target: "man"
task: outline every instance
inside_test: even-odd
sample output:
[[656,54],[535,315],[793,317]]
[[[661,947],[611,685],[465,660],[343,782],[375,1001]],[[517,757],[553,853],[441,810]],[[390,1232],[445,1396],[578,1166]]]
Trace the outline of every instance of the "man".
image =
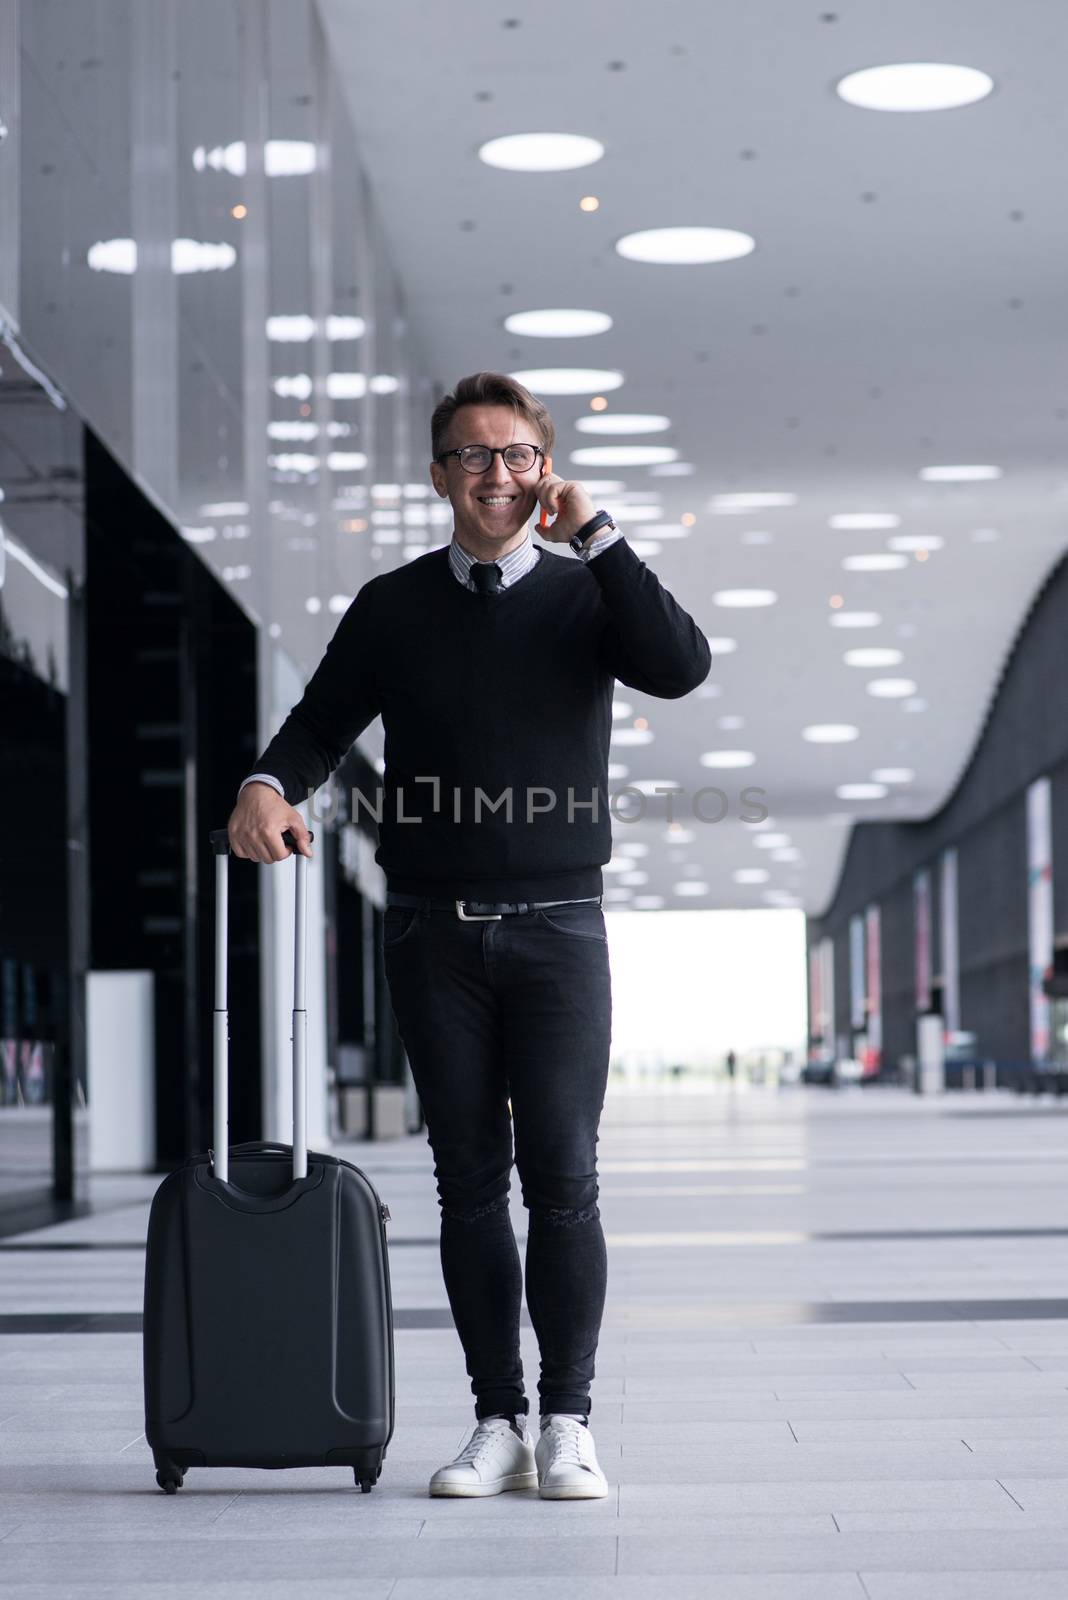
[[[425,1115],[441,1211],[441,1269],[475,1398],[476,1428],[458,1457],[432,1474],[430,1494],[472,1497],[537,1486],[543,1499],[594,1498],[608,1492],[589,1428],[590,1388],[606,1290],[606,1250],[597,1201],[596,1147],[609,1065],[611,996],[600,870],[612,853],[607,774],[614,679],[657,697],[682,697],[707,677],[711,657],[706,638],[581,487],[547,470],[556,431],[546,408],[521,385],[500,374],[480,373],[461,381],[433,414],[431,483],[455,514],[452,542],[362,586],[307,687],[243,786],[228,829],[235,854],[264,863],[284,859],[283,829],[310,855],[307,829],[293,805],[319,786],[378,712],[385,729],[384,796],[377,856],[388,882],[382,946],[391,1001]],[[519,1332],[523,1276],[507,1205],[513,1159],[529,1216],[525,1263],[527,1305],[540,1347],[539,1436],[535,1446],[527,1431]],[[541,532],[551,544],[574,540],[578,560],[533,545],[527,524],[540,503],[556,520]]]

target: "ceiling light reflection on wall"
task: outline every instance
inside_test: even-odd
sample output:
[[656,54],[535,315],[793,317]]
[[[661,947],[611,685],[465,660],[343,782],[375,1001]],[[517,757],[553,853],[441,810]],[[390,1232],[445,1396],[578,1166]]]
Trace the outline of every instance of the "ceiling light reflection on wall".
[[843,101],[859,108],[895,113],[914,113],[953,109],[976,103],[989,95],[994,86],[992,77],[977,68],[949,63],[907,62],[874,66],[849,73],[836,84],[836,92]]
[[606,313],[593,310],[554,308],[516,312],[505,317],[503,325],[508,332],[522,336],[541,338],[576,338],[593,336],[607,331],[613,326],[613,319]]
[[[228,269],[237,261],[236,249],[227,242],[210,242],[178,237],[171,242],[171,270],[176,275]],[[136,272],[138,260],[136,240],[124,238],[113,239],[94,242],[87,251],[87,264],[91,270],[128,275]]]
[[547,172],[573,170],[593,164],[604,156],[605,146],[592,137],[569,133],[547,132],[533,132],[502,136],[483,143],[478,150],[478,157],[486,164],[497,169],[513,172]]
[[293,420],[270,421],[267,426],[268,437],[278,440],[292,442],[296,441],[307,442],[317,437],[319,430],[316,423]]
[[[271,342],[294,343],[306,342],[312,338],[316,330],[316,320],[307,314],[268,316],[266,323],[266,335]],[[342,315],[331,315],[326,318],[326,333],[329,340],[358,339],[364,335],[366,326],[363,317]]]
[[312,392],[312,381],[309,374],[299,373],[279,377],[272,380],[271,385],[272,391],[281,398],[288,398],[302,400],[309,398]]
[[[300,140],[267,140],[264,145],[264,172],[269,177],[306,175],[316,169],[316,147],[313,142]],[[192,163],[196,171],[224,171],[234,176],[244,176],[247,169],[247,147],[245,141],[238,140],[224,146],[209,147],[199,146],[193,150]]]
[[689,265],[718,263],[744,257],[755,249],[755,240],[749,234],[731,229],[700,226],[688,226],[642,230],[625,235],[616,242],[615,249],[623,259],[646,264]]

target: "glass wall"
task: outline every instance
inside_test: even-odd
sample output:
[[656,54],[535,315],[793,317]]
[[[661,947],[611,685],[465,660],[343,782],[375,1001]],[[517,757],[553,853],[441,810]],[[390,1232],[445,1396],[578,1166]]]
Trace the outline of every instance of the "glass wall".
[[415,473],[424,487],[430,393],[312,0],[270,0],[258,7],[225,0],[105,0],[80,8],[58,0],[0,1],[20,28],[21,162],[19,313],[23,343],[234,596],[298,665],[313,666],[331,633],[342,604],[371,573],[404,560],[406,544],[425,548],[426,509],[408,520],[402,490]]
[[[6,674],[49,705],[29,719],[52,752],[19,771],[52,771],[56,861],[63,862],[73,806],[86,810],[85,628],[70,597],[83,586],[82,425],[88,426],[117,467],[259,630],[252,746],[262,746],[297,696],[351,597],[367,578],[448,538],[425,482],[430,391],[313,0],[93,0],[0,0],[0,322],[2,379],[34,394],[24,418],[37,432],[0,457],[1,539],[0,652]],[[284,1135],[289,1018],[285,987],[289,940],[281,873],[270,873],[260,894],[265,1136]],[[38,955],[4,948],[0,985],[3,1082],[21,1104],[48,1073],[31,1048],[21,1089],[22,1040],[43,1032]],[[73,887],[59,872],[47,922],[56,951]],[[97,532],[121,567],[122,541],[137,541],[139,519]],[[26,748],[10,717],[4,730],[13,774]],[[312,1026],[310,1068],[325,1077],[325,1041]],[[311,951],[310,993],[323,990],[322,951]],[[18,476],[28,460],[42,475],[27,494]],[[378,725],[365,736],[371,759],[382,751]],[[29,1165],[46,1172],[48,1135]],[[0,882],[6,908],[14,876]]]

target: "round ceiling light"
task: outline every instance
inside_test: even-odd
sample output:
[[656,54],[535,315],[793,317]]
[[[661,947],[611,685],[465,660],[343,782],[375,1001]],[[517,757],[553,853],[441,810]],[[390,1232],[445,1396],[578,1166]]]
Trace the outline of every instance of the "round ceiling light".
[[733,871],[732,876],[734,882],[741,884],[754,884],[767,882],[770,875],[766,869],[760,868],[738,868]]
[[571,452],[570,460],[577,465],[615,467],[638,466],[649,466],[673,460],[678,452],[671,447],[646,445],[613,445],[586,447]]
[[734,639],[726,637],[707,636],[707,642],[712,655],[733,653],[737,648],[737,643]]
[[859,648],[845,651],[843,658],[845,664],[854,667],[869,668],[886,667],[899,665],[904,658],[902,651],[892,648]]
[[750,751],[725,749],[705,752],[699,757],[701,766],[716,769],[728,769],[749,767],[756,762],[756,754]]
[[794,505],[797,501],[797,494],[782,492],[736,492],[715,494],[709,504],[709,509],[718,514],[741,514],[756,510],[781,508]]
[[872,553],[851,555],[843,558],[842,565],[845,570],[865,572],[885,571],[899,569],[908,565],[907,558],[901,553]]
[[778,598],[777,593],[769,589],[735,589],[714,592],[712,598],[715,605],[730,608],[754,608],[774,605]]
[[543,132],[508,135],[490,140],[479,147],[478,156],[486,164],[499,169],[517,172],[548,172],[572,170],[593,164],[603,157],[606,149],[597,139],[575,134]]
[[964,482],[996,480],[1002,476],[1002,470],[999,466],[988,464],[960,464],[956,465],[939,465],[922,468],[919,475],[921,480],[931,482]]
[[900,516],[892,513],[858,512],[836,514],[829,517],[829,526],[834,529],[845,530],[869,530],[892,529],[900,525]]
[[851,742],[859,737],[859,729],[853,725],[841,724],[814,724],[802,728],[802,736],[807,742],[826,744],[833,744]]
[[884,798],[888,792],[886,786],[876,783],[857,782],[843,784],[836,787],[835,792],[837,798],[844,800],[860,800]]
[[944,540],[941,536],[933,535],[897,535],[887,541],[889,550],[899,552],[936,551],[944,548]]
[[994,87],[992,77],[978,69],[949,63],[910,62],[882,65],[856,71],[842,78],[836,86],[837,93],[844,101],[859,108],[890,112],[920,112],[953,109],[972,104],[988,96]]
[[874,770],[871,775],[872,779],[876,782],[886,784],[909,783],[915,778],[914,770],[904,767],[898,768],[888,767]]
[[628,260],[651,264],[711,264],[744,257],[755,249],[755,240],[746,233],[730,229],[700,226],[687,226],[650,229],[628,234],[617,241],[615,248],[619,255]]
[[906,678],[871,679],[865,686],[869,694],[879,698],[903,698],[915,694],[917,686],[914,681]]
[[872,612],[858,611],[854,612],[832,612],[828,619],[831,626],[845,629],[874,627],[879,625],[882,619],[880,613]]
[[663,432],[671,427],[671,419],[662,415],[646,414],[603,413],[598,415],[584,416],[577,419],[575,425],[577,431],[592,434],[633,434]]
[[559,367],[512,372],[509,376],[536,394],[555,395],[570,395],[595,393],[619,388],[624,381],[623,374],[618,371]]
[[506,331],[516,335],[541,338],[567,338],[588,337],[608,331],[613,326],[613,319],[606,313],[589,310],[559,308],[532,310],[514,313],[506,317],[503,324]]

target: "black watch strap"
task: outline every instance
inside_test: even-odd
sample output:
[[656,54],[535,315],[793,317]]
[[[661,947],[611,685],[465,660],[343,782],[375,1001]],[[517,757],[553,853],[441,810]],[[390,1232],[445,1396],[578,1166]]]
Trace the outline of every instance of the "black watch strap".
[[585,542],[594,534],[607,525],[615,526],[612,517],[607,510],[601,509],[584,525],[577,532],[569,541],[570,546],[576,553],[580,553]]

